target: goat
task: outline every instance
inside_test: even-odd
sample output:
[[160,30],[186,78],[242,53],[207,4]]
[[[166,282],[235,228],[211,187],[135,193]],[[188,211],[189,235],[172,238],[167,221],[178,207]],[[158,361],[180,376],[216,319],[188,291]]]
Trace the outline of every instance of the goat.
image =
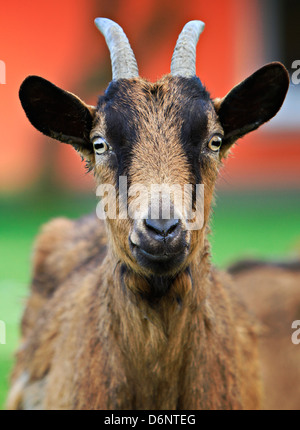
[[[35,244],[31,291],[22,320],[22,338],[12,375],[12,384],[7,403],[8,409],[258,409],[261,404],[261,390],[257,351],[257,331],[255,323],[233,289],[229,275],[217,271],[211,264],[209,243],[207,237],[215,184],[222,162],[237,139],[256,129],[275,115],[283,103],[289,84],[288,73],[282,64],[275,62],[266,65],[236,86],[224,98],[212,99],[196,74],[195,67],[196,44],[205,24],[200,21],[190,21],[184,27],[177,40],[171,63],[171,73],[152,83],[139,77],[137,63],[125,33],[119,25],[105,18],[96,18],[96,25],[103,34],[110,52],[112,64],[112,80],[95,107],[87,105],[76,96],[37,76],[28,76],[20,87],[20,101],[30,122],[42,133],[74,147],[86,161],[98,184],[110,184],[119,195],[120,177],[126,177],[129,185],[144,184],[150,194],[150,184],[184,185],[191,184],[193,209],[196,203],[196,184],[204,185],[203,222],[199,228],[189,229],[186,208],[177,206],[174,197],[170,200],[172,216],[151,218],[147,204],[138,217],[107,217],[104,222],[94,215],[73,221],[62,218],[51,221],[44,227]],[[128,205],[134,203],[134,196],[128,193]],[[159,211],[164,200],[161,193],[158,205]],[[121,214],[121,204],[117,201],[117,215]]]
[[[238,289],[238,293],[247,304],[249,309],[260,324],[260,334],[258,338],[258,347],[263,391],[262,392],[262,402],[264,409],[273,410],[299,410],[300,389],[298,381],[300,380],[300,353],[297,327],[293,327],[293,323],[300,320],[300,264],[299,260],[280,262],[282,261],[273,262],[249,260],[238,262],[227,269],[233,278],[235,288]],[[296,336],[296,345],[292,335]]]

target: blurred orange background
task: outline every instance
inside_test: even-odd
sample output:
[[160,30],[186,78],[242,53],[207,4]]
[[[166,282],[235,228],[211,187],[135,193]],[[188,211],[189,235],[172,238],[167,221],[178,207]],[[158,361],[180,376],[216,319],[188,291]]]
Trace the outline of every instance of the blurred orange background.
[[[197,73],[213,97],[223,97],[233,86],[270,60],[286,60],[285,65],[292,74],[290,59],[284,50],[282,39],[289,37],[298,48],[294,53],[296,59],[299,54],[300,38],[299,29],[290,35],[288,31],[288,20],[300,14],[300,8],[294,0],[285,3],[296,5],[292,15],[284,10],[284,2],[278,0],[212,0],[208,2],[203,0],[96,0],[73,0],[31,1],[11,0],[2,4],[0,20],[0,60],[6,64],[5,84],[0,83],[0,193],[19,192],[34,186],[47,173],[58,187],[80,190],[92,190],[93,176],[85,174],[84,165],[72,148],[43,136],[32,127],[25,116],[18,99],[18,90],[24,78],[31,74],[40,75],[65,89],[73,92],[90,104],[96,104],[98,95],[103,92],[111,78],[111,67],[109,55],[104,39],[93,23],[95,17],[102,16],[115,20],[122,26],[129,39],[139,65],[140,75],[153,81],[169,71],[172,54],[179,33],[186,22],[193,19],[202,19],[207,25],[199,41],[197,49]],[[226,163],[226,171],[219,185],[225,188],[300,188],[300,141],[299,137],[300,121],[299,101],[294,110],[288,100],[286,114],[279,120],[244,138],[235,149],[233,155]],[[290,91],[299,96],[298,88],[292,84]]]
[[[107,17],[119,23],[127,34],[136,57],[141,76],[153,81],[170,72],[171,57],[179,34],[186,22],[196,19],[204,21],[206,26],[197,46],[197,74],[213,97],[222,97],[236,84],[270,61],[282,61],[293,78],[293,62],[300,59],[300,0],[63,0],[2,0],[1,4],[0,25],[0,320],[5,321],[7,332],[7,344],[0,347],[0,409],[6,397],[13,354],[19,339],[19,323],[31,276],[32,242],[42,224],[57,216],[76,218],[96,208],[93,175],[86,175],[84,164],[71,146],[53,140],[41,134],[29,123],[19,101],[18,92],[22,81],[29,75],[39,75],[66,90],[73,92],[89,104],[96,104],[98,96],[104,91],[111,79],[111,65],[109,53],[103,37],[94,25],[95,17]],[[212,215],[212,232],[210,236],[213,263],[223,267],[243,258],[278,259],[300,257],[299,215],[300,201],[300,84],[292,79],[288,94],[282,109],[271,122],[239,141],[225,165],[218,186],[223,191],[217,194],[217,210]]]

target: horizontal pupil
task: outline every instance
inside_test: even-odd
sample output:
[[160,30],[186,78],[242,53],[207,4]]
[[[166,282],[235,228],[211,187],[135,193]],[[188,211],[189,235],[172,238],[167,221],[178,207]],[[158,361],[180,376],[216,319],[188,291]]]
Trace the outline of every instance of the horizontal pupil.
[[104,143],[96,143],[98,144],[94,144],[94,148],[96,149],[100,149],[104,148]]

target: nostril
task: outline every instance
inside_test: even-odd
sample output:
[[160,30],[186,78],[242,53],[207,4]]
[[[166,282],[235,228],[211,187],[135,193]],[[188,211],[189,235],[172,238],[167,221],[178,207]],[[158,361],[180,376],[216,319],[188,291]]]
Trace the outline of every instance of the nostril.
[[169,235],[175,231],[181,220],[177,219],[145,219],[144,222],[147,229],[161,236],[165,237]]
[[179,220],[173,220],[177,222],[175,222],[167,229],[166,234],[169,235],[176,229],[179,223]]

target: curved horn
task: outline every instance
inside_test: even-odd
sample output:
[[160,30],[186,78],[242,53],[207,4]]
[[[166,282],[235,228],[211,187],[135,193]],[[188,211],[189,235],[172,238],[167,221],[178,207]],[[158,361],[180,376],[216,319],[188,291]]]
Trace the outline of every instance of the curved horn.
[[193,20],[188,22],[184,27],[178,38],[174,51],[172,58],[171,65],[171,74],[175,76],[191,77],[196,75],[196,46],[200,35],[204,29],[205,25],[202,21],[197,20]]
[[110,52],[112,67],[112,79],[117,80],[123,78],[127,78],[127,79],[139,76],[137,64],[135,57],[128,40],[122,28],[118,24],[111,20],[106,18],[96,18],[95,23],[97,27],[103,35]]

